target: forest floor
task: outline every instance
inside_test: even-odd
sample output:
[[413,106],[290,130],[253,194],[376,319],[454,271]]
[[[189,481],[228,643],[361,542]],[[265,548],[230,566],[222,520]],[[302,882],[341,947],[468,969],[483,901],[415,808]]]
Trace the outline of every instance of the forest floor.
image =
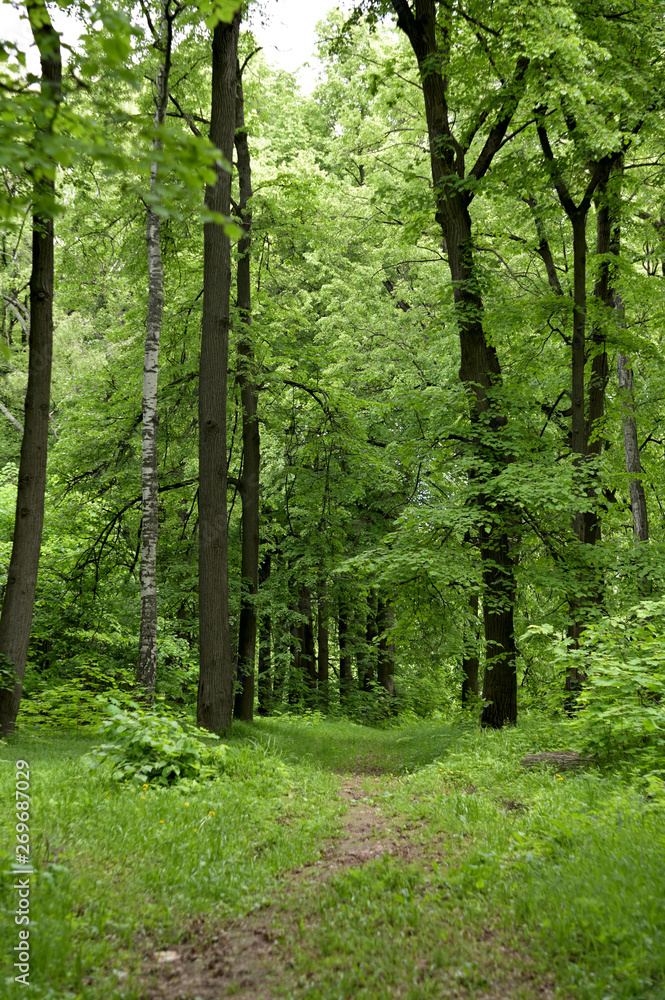
[[[391,862],[435,873],[456,862],[447,849],[445,836],[427,840],[422,835],[424,821],[412,823],[407,816],[389,815],[380,807],[386,779],[355,774],[342,778],[338,795],[347,808],[337,835],[324,846],[321,858],[284,874],[280,902],[222,928],[198,918],[181,944],[152,954],[144,966],[145,985],[141,992],[143,1000],[216,1000],[230,995],[239,1000],[275,1000],[286,995],[318,995],[317,975],[321,893],[338,877],[373,862]],[[428,995],[444,998],[473,996],[477,1000],[551,1000],[554,996],[553,977],[533,966],[525,942],[515,942],[489,920],[483,926],[471,929],[456,943],[441,926],[433,934],[449,946],[445,962],[431,952],[432,927],[420,936],[418,926],[410,927],[412,961],[406,965],[406,982],[393,982],[390,994],[395,997],[409,996],[429,979]],[[343,976],[347,955],[331,955],[332,963]],[[346,934],[358,934],[354,919],[348,921]],[[342,990],[337,996],[349,999],[355,994]],[[296,972],[304,965],[308,970],[297,979]],[[399,948],[399,936],[387,946]],[[421,954],[417,945],[419,936],[423,938]],[[471,785],[466,791],[475,794]]]
[[[223,772],[216,779],[163,788],[111,780],[110,770],[89,770],[94,735],[25,731],[0,748],[0,800],[14,802],[15,760],[25,760],[30,770],[30,839],[35,872],[30,883],[30,991],[13,980],[10,968],[0,973],[0,999],[15,1000],[31,995],[46,1000],[306,1000],[664,1000],[665,991],[665,809],[626,767],[585,767],[576,772],[521,765],[525,753],[579,749],[567,724],[540,716],[526,717],[511,731],[482,732],[466,721],[437,719],[379,729],[321,717],[268,719],[234,727]],[[0,885],[0,962],[13,953],[16,941],[14,888],[6,878]],[[0,811],[0,867],[10,871],[15,837],[13,810]]]

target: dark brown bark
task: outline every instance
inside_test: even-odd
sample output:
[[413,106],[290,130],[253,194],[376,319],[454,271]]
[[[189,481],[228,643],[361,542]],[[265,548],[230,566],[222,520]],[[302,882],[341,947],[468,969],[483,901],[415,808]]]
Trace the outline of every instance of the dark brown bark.
[[314,637],[314,626],[311,591],[309,587],[303,585],[300,593],[299,612],[305,618],[300,628],[301,640],[302,644],[301,649],[300,666],[304,688],[304,696],[306,705],[311,708],[316,707],[317,689],[317,667]]
[[238,380],[241,391],[243,450],[240,490],[242,503],[242,553],[241,558],[242,592],[238,647],[237,686],[233,716],[252,722],[254,697],[254,668],[256,649],[257,615],[255,598],[258,591],[259,543],[260,434],[257,415],[258,393],[254,370],[255,365],[251,331],[251,278],[250,261],[252,216],[249,201],[252,195],[251,164],[244,115],[244,102],[242,78],[238,67],[235,146],[237,154],[240,220],[244,230],[238,246],[237,287],[237,303],[240,320],[238,348]]
[[[614,252],[618,255],[619,246],[615,244],[618,239],[618,203],[616,187],[609,173],[599,184],[597,203],[597,228],[596,253],[601,259],[600,269],[594,289],[594,297],[603,307],[601,319],[592,326],[590,340],[592,358],[591,371],[588,386],[588,417],[586,435],[587,456],[600,457],[606,443],[602,435],[606,392],[609,370],[606,348],[607,326],[615,321],[614,306],[614,290],[615,268],[606,257]],[[592,470],[592,480],[586,489],[592,509],[586,511],[584,517],[584,540],[586,544],[595,544],[601,540],[601,521],[595,503],[600,487],[597,470]],[[595,597],[597,602],[602,601],[602,587],[599,583]]]
[[375,680],[375,668],[377,648],[375,642],[377,635],[377,596],[376,591],[371,589],[367,597],[367,604],[364,641],[357,656],[358,688],[369,692]]
[[302,624],[292,624],[290,631],[291,648],[290,667],[288,677],[288,702],[292,705],[297,705],[302,700],[303,691],[301,653],[304,640],[304,632]]
[[318,704],[322,710],[327,711],[329,704],[329,626],[328,621],[329,615],[327,585],[323,580],[318,587],[318,614],[317,643],[318,665]]
[[481,530],[481,557],[483,569],[483,615],[485,639],[485,666],[482,695],[484,701],[489,702],[481,714],[482,723],[498,729],[506,723],[515,723],[517,716],[517,678],[515,666],[516,650],[514,638],[513,611],[515,599],[514,569],[508,536],[500,537],[495,530],[491,535]]
[[[507,421],[500,405],[501,371],[496,350],[487,340],[483,324],[483,304],[475,269],[469,205],[473,197],[474,185],[486,174],[502,142],[522,94],[528,60],[519,58],[512,78],[502,86],[498,111],[472,169],[465,171],[465,151],[472,139],[460,142],[451,131],[447,102],[450,19],[453,15],[452,4],[441,5],[442,17],[437,25],[438,4],[433,0],[418,0],[414,14],[406,0],[392,0],[398,23],[409,39],[419,65],[427,119],[432,176],[436,205],[436,215],[447,249],[460,341],[460,378],[467,392],[471,420],[482,439],[478,454],[495,475],[511,461],[503,445],[500,431]],[[501,727],[505,720],[516,722],[516,657],[513,633],[514,572],[510,537],[495,508],[483,510],[486,504],[480,491],[477,502],[483,523],[492,525],[481,549],[483,565],[485,639],[493,666],[488,684],[494,700],[483,712],[482,724]]]
[[463,638],[464,648],[462,662],[462,672],[463,676],[461,694],[462,704],[466,704],[479,694],[479,660],[477,648],[477,635],[476,624],[478,617],[479,600],[477,594],[473,594],[468,598],[470,624],[465,628]]
[[[229,238],[221,225],[210,222],[204,225],[204,285],[199,387],[199,641],[200,662],[197,710],[197,724],[214,732],[224,732],[230,728],[233,706],[234,658],[230,640],[228,594],[228,571],[226,413],[231,274]],[[229,24],[220,23],[214,28],[212,48],[212,96],[210,138],[230,165],[232,159],[235,129],[237,48],[240,13]],[[206,208],[228,217],[230,208],[231,174],[218,165],[216,183],[206,187]]]
[[[271,654],[271,616],[269,611],[264,611],[260,619],[258,629],[258,714],[262,716],[268,716],[272,709]],[[259,567],[259,594],[265,586],[270,577],[271,561],[270,554],[265,554]]]
[[340,704],[347,708],[353,685],[352,672],[352,660],[349,642],[349,615],[348,606],[344,598],[340,594],[338,609],[338,635],[340,658]]
[[[24,429],[20,457],[14,531],[9,569],[0,618],[0,666],[12,666],[17,681],[0,691],[0,731],[5,735],[13,732],[19,710],[31,628],[43,530],[50,400],[53,330],[54,260],[54,230],[52,212],[55,199],[55,165],[44,151],[47,167],[42,177],[35,182],[32,236],[32,269],[30,283],[30,324],[28,378],[25,401]],[[38,0],[32,0],[26,6],[35,43],[39,51],[41,67],[41,116],[46,123],[36,130],[35,144],[38,148],[51,131],[62,97],[62,67],[59,35],[52,26],[46,5]]]
[[377,669],[377,681],[392,698],[395,693],[395,642],[390,633],[394,625],[394,608],[391,601],[379,595],[377,606],[377,626],[380,638],[379,639]]
[[[576,205],[564,181],[559,164],[553,154],[546,128],[542,122],[538,126],[539,139],[558,198],[571,224],[573,236],[574,302],[571,366],[571,448],[574,466],[574,481],[580,494],[587,498],[586,509],[574,512],[572,519],[573,534],[582,545],[595,545],[600,539],[600,521],[596,508],[597,484],[593,466],[588,460],[601,454],[602,442],[598,433],[604,413],[605,392],[607,380],[607,359],[604,346],[604,323],[592,329],[590,341],[594,351],[588,388],[585,382],[585,367],[589,356],[586,338],[586,259],[587,255],[586,230],[588,213],[593,197],[597,194],[597,253],[610,253],[612,235],[611,208],[607,188],[613,167],[619,160],[619,154],[609,154],[589,166],[590,176],[583,197]],[[569,598],[571,620],[567,635],[575,648],[584,627],[585,609],[602,602],[602,581],[595,578],[595,572],[581,552],[576,558],[578,564],[572,573],[573,586]],[[605,305],[612,305],[612,295],[609,265],[603,265],[594,290],[595,296]],[[585,676],[579,667],[571,666],[566,671],[565,690],[572,695],[581,688]],[[569,122],[572,135],[574,130]]]

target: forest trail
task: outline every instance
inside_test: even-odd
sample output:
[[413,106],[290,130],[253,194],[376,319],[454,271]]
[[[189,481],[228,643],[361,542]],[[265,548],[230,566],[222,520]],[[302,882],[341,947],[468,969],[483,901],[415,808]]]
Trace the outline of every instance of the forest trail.
[[[231,995],[237,1000],[277,1000],[286,996],[328,996],[317,989],[317,957],[314,953],[308,974],[298,976],[299,951],[311,948],[320,916],[319,907],[322,889],[342,873],[389,857],[430,869],[452,863],[443,844],[417,836],[424,823],[405,823],[381,810],[380,798],[386,782],[373,775],[352,774],[342,778],[338,795],[349,806],[342,819],[338,835],[326,844],[318,861],[285,873],[280,900],[223,927],[214,927],[203,917],[194,919],[183,938],[183,942],[166,951],[150,953],[143,967],[141,1000],[218,1000]],[[551,982],[540,981],[525,962],[525,955],[504,942],[497,928],[487,926],[476,941],[468,941],[484,969],[474,982],[454,971],[449,980],[442,978],[440,968],[433,973],[431,998],[481,1000],[550,1000],[556,996]],[[423,954],[413,969],[413,981],[423,984],[428,977],[429,955]],[[397,982],[390,996],[407,998],[411,993]],[[351,920],[347,931],[352,934],[358,931]],[[347,991],[334,994],[339,1000],[347,998]],[[338,968],[344,968],[341,955]]]

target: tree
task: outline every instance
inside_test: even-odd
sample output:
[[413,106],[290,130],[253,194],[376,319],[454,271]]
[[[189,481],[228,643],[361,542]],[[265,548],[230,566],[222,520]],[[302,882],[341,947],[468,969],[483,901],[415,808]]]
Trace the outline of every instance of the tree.
[[[420,0],[413,11],[406,0],[392,0],[399,27],[409,39],[419,67],[428,126],[431,165],[436,214],[446,246],[454,296],[461,351],[460,377],[466,389],[479,463],[489,471],[471,470],[477,489],[477,504],[483,524],[480,530],[480,546],[483,569],[483,608],[487,662],[482,696],[488,703],[482,714],[482,723],[495,727],[517,720],[514,615],[515,584],[510,529],[515,516],[502,498],[491,498],[491,479],[511,461],[501,438],[507,419],[501,403],[501,369],[495,345],[488,341],[483,325],[483,300],[474,261],[472,222],[468,207],[504,140],[524,89],[529,59],[518,51],[512,68],[502,81],[491,107],[478,106],[470,113],[468,130],[458,139],[453,132],[448,111],[452,35],[456,13],[451,3],[436,4],[434,0]],[[464,159],[479,131],[487,121],[490,125],[473,167],[467,172]]]
[[[157,554],[159,530],[158,421],[158,376],[164,293],[164,275],[160,241],[161,227],[157,190],[158,163],[154,160],[151,166],[150,191],[151,199],[146,206],[146,239],[149,274],[149,284],[143,378],[142,435],[142,518],[140,574],[141,596],[141,617],[136,682],[143,687],[149,700],[153,700],[157,673]],[[148,22],[154,33],[154,45],[164,58],[158,69],[154,85],[154,125],[156,132],[152,142],[153,152],[161,152],[163,144],[158,131],[164,126],[169,98],[169,83],[172,55],[174,21],[182,11],[182,5],[172,6],[171,0],[165,0],[156,29],[148,16]]]
[[254,355],[251,338],[251,233],[252,217],[250,203],[252,192],[251,162],[245,121],[242,73],[248,60],[242,66],[238,65],[235,141],[239,182],[238,215],[244,231],[238,245],[237,282],[237,305],[240,323],[240,333],[238,341],[238,380],[241,390],[242,422],[242,472],[240,482],[242,509],[242,547],[241,566],[242,590],[237,659],[237,691],[234,708],[234,717],[252,722],[254,697],[254,667],[256,655],[257,620],[256,597],[258,593],[259,573],[259,507],[260,437],[257,411],[258,401]]
[[233,657],[229,627],[227,491],[227,444],[226,421],[231,277],[230,238],[223,224],[230,212],[231,186],[230,165],[232,161],[236,120],[237,57],[240,14],[235,13],[230,21],[221,21],[214,27],[212,45],[212,93],[210,138],[225,159],[216,166],[217,180],[206,187],[206,207],[218,218],[204,225],[204,290],[199,382],[199,672],[197,711],[198,724],[216,733],[230,729],[233,706]]
[[62,66],[59,35],[54,29],[45,3],[40,0],[29,0],[26,7],[34,40],[39,50],[41,69],[41,102],[36,117],[35,143],[41,151],[42,163],[33,173],[32,266],[30,284],[30,322],[28,383],[26,392],[24,426],[19,469],[15,524],[11,558],[0,618],[0,651],[5,669],[0,697],[0,732],[13,732],[20,702],[32,621],[43,528],[50,401],[53,331],[55,165],[49,153],[49,138],[54,129],[62,96]]

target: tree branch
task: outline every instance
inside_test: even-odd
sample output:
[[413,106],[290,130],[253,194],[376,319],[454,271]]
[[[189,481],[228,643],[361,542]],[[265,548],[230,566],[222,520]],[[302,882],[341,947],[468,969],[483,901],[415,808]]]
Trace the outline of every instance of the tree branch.
[[22,435],[24,431],[23,426],[1,402],[0,404],[0,411],[12,424]]
[[[529,65],[529,60],[525,57],[520,57],[517,64],[515,75],[508,85],[501,89],[504,91],[499,117],[491,129],[484,145],[469,176],[479,180],[485,175],[504,138],[519,99],[518,95],[523,83],[525,75]],[[469,192],[469,203],[472,199],[474,192]]]

